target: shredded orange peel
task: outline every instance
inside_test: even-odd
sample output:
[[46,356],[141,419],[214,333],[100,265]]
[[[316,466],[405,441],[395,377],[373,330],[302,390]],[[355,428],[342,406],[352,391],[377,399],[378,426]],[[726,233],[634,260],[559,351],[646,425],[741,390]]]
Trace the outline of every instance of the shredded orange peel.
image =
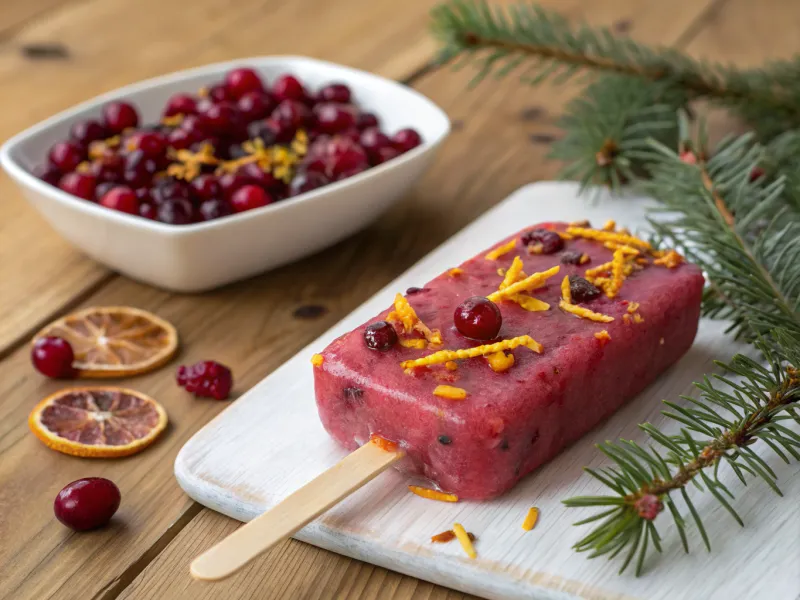
[[453,526],[453,531],[465,552],[471,559],[475,559],[477,555],[471,540],[468,534],[464,528],[460,523],[455,523]]
[[528,531],[532,530],[536,525],[538,521],[540,510],[536,507],[531,507],[528,512],[523,522],[522,527],[523,530]]
[[324,361],[324,356],[320,354],[314,354],[311,359],[311,362],[313,366],[318,367],[322,365]]
[[400,345],[406,348],[424,349],[428,346],[426,340],[419,338],[412,338],[410,339],[403,339],[399,340]]
[[496,260],[506,254],[514,250],[516,246],[516,237],[508,242],[496,248],[485,255],[485,259],[490,260]]
[[670,250],[665,253],[654,260],[654,264],[661,266],[664,266],[668,268],[674,268],[678,266],[684,262],[684,258],[679,253],[674,250]]
[[408,489],[414,494],[423,498],[445,502],[449,502],[453,503],[458,502],[459,498],[456,494],[447,493],[432,489],[413,485],[408,485]]
[[[560,266],[555,266],[545,271],[535,273],[521,280],[508,285],[504,288],[490,294],[487,298],[494,302],[504,299],[508,299],[522,292],[528,292],[542,285],[546,280],[555,275],[560,271]],[[508,277],[508,273],[506,273],[506,278]]]
[[492,370],[498,373],[505,372],[513,366],[515,361],[513,354],[509,353],[507,354],[501,351],[487,356],[486,358],[489,365]]
[[433,392],[434,395],[440,397],[453,400],[461,400],[467,397],[467,392],[465,389],[446,385],[438,385]]
[[559,305],[561,309],[576,316],[598,322],[611,322],[615,320],[614,317],[589,310],[589,309],[572,304],[567,303],[563,300],[561,300]]
[[[408,301],[403,295],[398,293],[395,298],[394,309],[387,316],[387,320],[402,324],[405,334],[415,330],[421,333],[430,344],[434,345],[438,345],[442,343],[441,333],[437,330],[431,330],[420,320],[415,311]],[[409,347],[419,347],[415,345]]]
[[450,269],[448,273],[451,277],[455,277],[460,275],[464,273],[464,270],[458,267],[455,267]]
[[466,349],[454,350],[442,350],[421,358],[401,362],[401,367],[405,369],[422,366],[445,363],[449,361],[461,360],[489,355],[523,346],[537,353],[542,353],[544,347],[538,342],[528,335],[524,335],[498,342]]
[[607,330],[601,330],[601,331],[594,333],[594,337],[600,341],[602,346],[606,343],[611,340],[611,337]]
[[597,230],[583,227],[568,227],[566,231],[572,236],[603,242],[611,242],[630,246],[650,251],[653,247],[647,242],[629,234],[610,231]]
[[570,287],[569,276],[565,276],[562,281],[561,285],[562,297],[563,301],[569,304],[572,304],[571,292]]

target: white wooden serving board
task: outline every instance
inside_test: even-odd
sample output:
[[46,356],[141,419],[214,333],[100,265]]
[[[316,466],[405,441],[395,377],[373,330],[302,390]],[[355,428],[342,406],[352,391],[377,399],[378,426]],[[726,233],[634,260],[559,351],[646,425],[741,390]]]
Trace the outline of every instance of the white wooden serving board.
[[[648,557],[644,576],[618,575],[619,562],[609,563],[603,558],[590,560],[570,548],[589,529],[570,525],[592,513],[589,509],[565,509],[560,500],[577,495],[605,494],[603,487],[581,471],[583,466],[605,466],[609,462],[592,446],[598,441],[620,437],[644,441],[637,424],[646,421],[663,424],[660,400],[692,392],[691,382],[713,368],[712,359],[729,357],[738,349],[718,323],[703,320],[695,345],[682,361],[610,419],[501,498],[490,502],[441,503],[416,497],[406,490],[407,477],[391,469],[296,534],[296,538],[329,550],[470,593],[495,599],[529,599],[544,600],[601,599],[796,600],[800,598],[800,464],[786,465],[774,455],[764,455],[778,475],[785,498],[776,497],[763,482],[755,481],[745,489],[732,475],[726,483],[738,498],[734,504],[747,524],[742,530],[709,495],[691,491],[712,541],[713,553],[706,553],[694,525],[689,525],[691,555],[684,555],[671,518],[665,513],[657,521],[663,536],[664,553]],[[590,219],[596,226],[610,217],[633,229],[643,227],[644,199],[580,199],[575,184],[546,182],[525,186],[445,243],[240,398],[186,443],[175,462],[175,474],[184,491],[202,504],[243,522],[252,519],[338,461],[345,454],[324,432],[316,414],[310,357],[337,337],[389,306],[395,293],[428,280],[520,228],[540,221]],[[477,535],[477,560],[466,558],[457,542],[431,545],[429,536],[450,528],[457,521]],[[541,519],[535,530],[525,533],[520,526],[530,506],[540,507]]]

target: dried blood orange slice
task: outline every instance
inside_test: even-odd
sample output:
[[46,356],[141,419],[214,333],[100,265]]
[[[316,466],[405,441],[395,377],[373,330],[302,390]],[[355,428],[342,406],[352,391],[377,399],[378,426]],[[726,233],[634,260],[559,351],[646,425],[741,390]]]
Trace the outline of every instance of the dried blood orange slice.
[[137,453],[152,443],[166,427],[168,421],[166,412],[160,404],[146,395],[136,391],[114,387],[88,387],[61,390],[47,397],[36,406],[29,416],[28,423],[31,430],[44,444],[53,449],[69,455],[85,457],[121,457]]
[[72,347],[75,355],[74,367],[79,377],[94,378],[130,376],[150,371],[164,364],[175,354],[178,344],[178,333],[171,324],[149,312],[131,307],[92,307],[68,315],[49,324],[36,335],[33,341],[44,336],[56,336],[66,339]]

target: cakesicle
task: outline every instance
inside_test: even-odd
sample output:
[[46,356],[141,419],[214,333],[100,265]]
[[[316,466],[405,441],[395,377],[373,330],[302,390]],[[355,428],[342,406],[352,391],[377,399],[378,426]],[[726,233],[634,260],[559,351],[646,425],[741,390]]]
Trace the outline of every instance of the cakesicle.
[[428,479],[443,490],[467,499],[488,499],[503,493],[635,396],[689,349],[697,331],[703,282],[701,271],[673,251],[655,251],[647,242],[609,225],[595,230],[585,224],[544,223],[523,230],[422,286],[398,295],[394,306],[333,342],[314,359],[315,389],[320,418],[329,434],[351,451],[376,434],[398,443],[408,453],[402,467]]

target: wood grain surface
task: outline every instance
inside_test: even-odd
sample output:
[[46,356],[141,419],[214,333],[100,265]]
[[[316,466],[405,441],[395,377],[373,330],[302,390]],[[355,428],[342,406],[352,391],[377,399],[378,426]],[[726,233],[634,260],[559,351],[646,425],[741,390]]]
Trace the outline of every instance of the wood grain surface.
[[[386,0],[260,0],[196,0],[190,4],[173,0],[1,0],[0,5],[0,83],[4,109],[0,114],[0,140],[82,99],[138,79],[209,62],[269,53],[302,53],[344,63],[406,81],[441,105],[454,122],[454,131],[433,168],[410,195],[375,225],[330,249],[298,263],[199,297],[169,294],[121,278],[80,255],[50,231],[3,174],[0,181],[0,447],[0,598],[325,598],[463,598],[458,594],[289,540],[250,566],[247,574],[214,589],[189,581],[187,561],[237,525],[192,503],[175,484],[171,466],[178,449],[196,430],[226,406],[223,402],[195,400],[178,390],[172,379],[173,365],[211,357],[234,366],[237,392],[246,390],[419,258],[521,184],[554,176],[558,165],[545,161],[551,138],[560,134],[553,123],[576,88],[544,86],[533,91],[512,80],[483,82],[474,92],[464,89],[471,73],[427,68],[436,50],[425,29],[432,0],[406,0],[402,5]],[[34,403],[63,384],[43,380],[29,367],[27,337],[41,324],[76,306],[124,303],[152,310],[173,322],[182,334],[182,352],[169,367],[126,383],[158,398],[169,411],[172,426],[159,442],[143,454],[123,460],[94,462],[50,453],[28,433],[25,420]],[[800,6],[788,0],[678,0],[669,3],[632,0],[551,0],[546,3],[574,18],[608,24],[640,40],[683,47],[697,55],[749,65],[795,52]],[[68,481],[91,474],[110,477],[122,488],[123,504],[111,527],[89,534],[73,535],[53,520],[51,506],[55,493]],[[314,320],[294,316],[299,308],[311,305],[325,307]]]

